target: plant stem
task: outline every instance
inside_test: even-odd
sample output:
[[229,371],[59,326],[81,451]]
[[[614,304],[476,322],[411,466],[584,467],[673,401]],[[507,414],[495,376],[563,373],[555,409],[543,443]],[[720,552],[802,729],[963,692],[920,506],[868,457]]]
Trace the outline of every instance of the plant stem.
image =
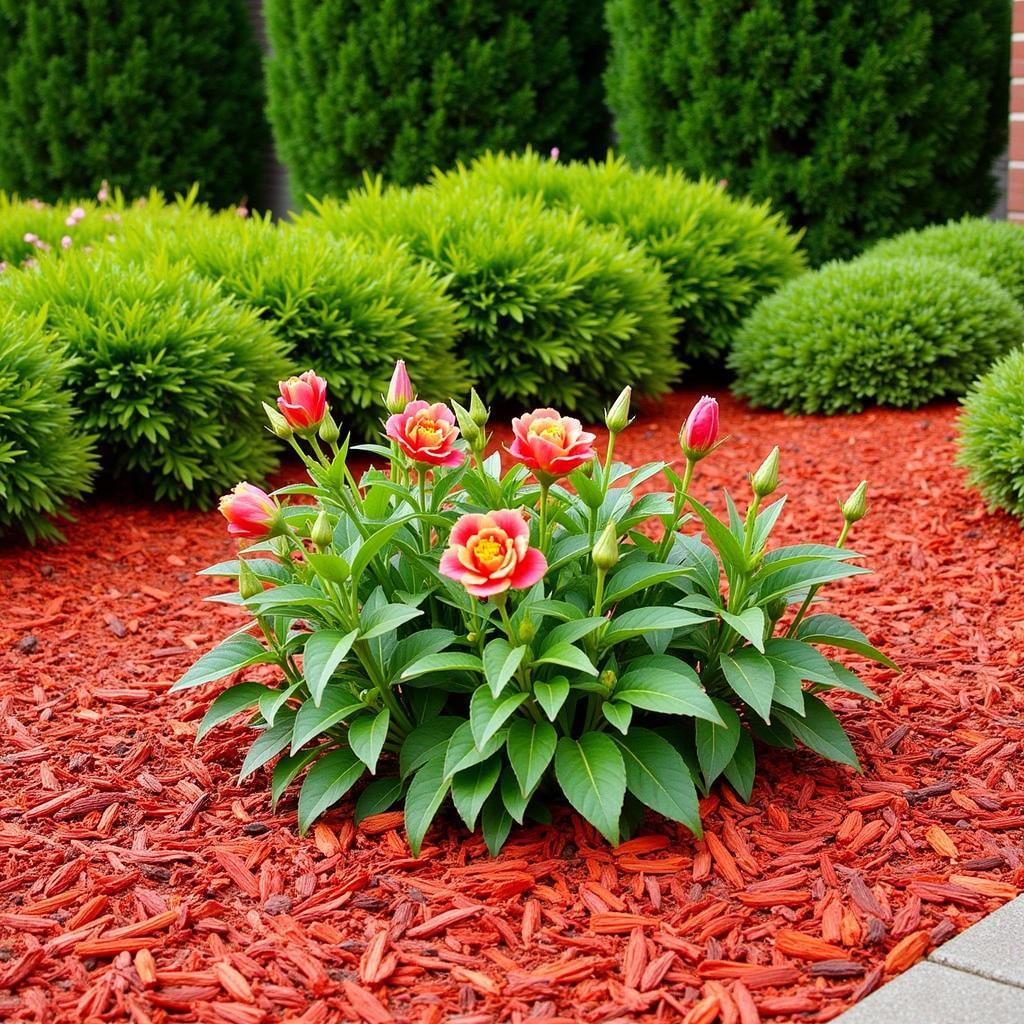
[[418,486],[420,510],[424,517],[420,525],[421,543],[421,547],[424,554],[428,553],[430,549],[430,528],[426,518],[428,512],[426,502],[427,489],[426,480],[426,471],[422,468],[418,474]]
[[[786,633],[786,637],[793,637],[800,623],[805,616],[816,594],[822,585],[818,584],[811,587]],[[842,548],[847,538],[851,525],[850,521],[845,521],[835,547]]]
[[671,550],[674,540],[678,521],[688,499],[688,492],[696,462],[688,457],[681,486],[675,491],[671,524],[665,524],[665,530],[657,554],[657,561],[663,562]]
[[539,481],[541,490],[540,499],[539,526],[539,546],[542,553],[546,555],[547,551],[547,540],[546,536],[547,528],[547,516],[548,496],[550,484],[542,480]]

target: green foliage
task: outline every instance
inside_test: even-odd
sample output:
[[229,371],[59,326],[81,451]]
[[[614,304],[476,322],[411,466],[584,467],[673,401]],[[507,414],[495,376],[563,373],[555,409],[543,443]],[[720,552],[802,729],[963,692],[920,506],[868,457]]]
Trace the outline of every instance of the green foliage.
[[269,393],[290,369],[283,347],[254,311],[226,297],[215,283],[199,279],[185,267],[157,259],[142,267],[107,249],[41,260],[38,270],[7,275],[0,282],[0,299],[22,312],[45,310],[46,325],[75,358],[67,376],[84,428],[99,435],[105,470],[147,479],[156,497],[206,505],[238,478],[260,479],[274,466],[276,441],[265,431],[252,396]]
[[410,189],[384,189],[379,181],[352,195],[346,205],[328,199],[300,219],[301,227],[369,238],[378,244],[394,237],[402,242],[435,273],[448,280],[448,293],[458,302],[465,328],[459,347],[485,400],[509,400],[521,405],[551,405],[592,417],[631,380],[642,394],[661,395],[678,375],[679,366],[672,354],[674,326],[666,281],[657,266],[616,232],[586,225],[579,215],[544,208],[540,199],[502,197],[485,185],[468,182]]
[[884,240],[872,248],[870,255],[886,259],[921,257],[946,261],[993,279],[1001,285],[1019,302],[1024,302],[1024,233],[1017,224],[983,218],[964,218]]
[[59,539],[61,535],[51,518],[69,518],[65,504],[88,493],[96,466],[93,438],[80,432],[70,393],[62,387],[71,365],[62,348],[44,331],[42,315],[22,316],[0,308],[0,535],[15,532],[24,534],[29,541]]
[[382,174],[392,183],[411,184],[425,180],[434,166],[445,167],[489,148],[518,148],[530,142],[546,150],[557,145],[566,156],[600,151],[607,142],[607,119],[599,97],[604,45],[601,5],[583,0],[517,0],[513,3],[486,0],[266,0],[266,17],[272,55],[268,63],[268,111],[281,155],[291,172],[296,196],[338,194],[360,183],[364,170]]
[[471,383],[466,365],[452,351],[459,330],[457,305],[447,296],[443,282],[393,242],[373,246],[357,239],[336,239],[323,232],[305,232],[277,227],[262,218],[243,220],[231,212],[215,215],[199,206],[183,205],[169,213],[161,212],[151,224],[129,225],[122,248],[145,262],[158,250],[188,261],[200,275],[220,282],[223,291],[260,310],[263,318],[290,347],[294,361],[313,368],[330,383],[334,396],[332,412],[346,430],[351,428],[364,440],[380,425],[376,403],[386,390],[396,359],[405,358],[411,372],[423,385],[423,397],[436,398],[467,391]]
[[675,314],[680,318],[679,355],[684,359],[714,359],[724,355],[739,324],[756,302],[805,269],[804,258],[797,248],[799,237],[788,231],[780,215],[771,213],[769,206],[733,197],[711,180],[690,181],[677,171],[637,170],[610,154],[604,162],[555,162],[529,151],[517,156],[487,154],[448,180],[473,179],[518,196],[541,195],[546,204],[568,209],[577,207],[587,222],[617,228],[659,262],[669,281]]
[[[174,686],[178,690],[199,687],[263,662],[277,665],[276,682],[236,684],[215,698],[199,728],[201,736],[242,711],[256,736],[242,764],[242,778],[279,756],[271,778],[274,803],[305,771],[298,793],[298,824],[303,831],[367,775],[377,776],[358,799],[357,816],[403,801],[408,840],[417,855],[433,819],[448,798],[469,829],[479,826],[491,851],[499,850],[514,824],[545,813],[553,800],[566,800],[612,844],[628,837],[645,806],[701,835],[698,796],[724,777],[746,801],[754,784],[757,737],[792,749],[798,742],[837,763],[860,768],[851,742],[821,695],[834,688],[877,700],[857,676],[816,648],[839,649],[896,668],[862,633],[836,614],[806,614],[822,585],[868,572],[851,549],[819,545],[768,547],[784,498],[767,505],[756,495],[742,516],[727,493],[728,522],[723,522],[683,491],[683,482],[661,462],[634,469],[605,458],[586,443],[572,446],[580,463],[565,482],[538,484],[519,463],[503,473],[500,456],[467,459],[463,441],[451,440],[459,464],[435,472],[421,490],[423,464],[400,448],[370,447],[388,466],[367,470],[357,492],[342,448],[332,459],[317,447],[303,453],[311,484],[284,490],[313,497],[313,504],[284,505],[277,520],[288,539],[257,540],[244,557],[206,569],[207,575],[237,579],[240,588],[219,598],[245,607],[266,638],[237,633],[203,656]],[[511,581],[499,596],[477,597],[478,579]],[[311,546],[313,524],[327,517],[334,541]],[[644,483],[664,470],[673,491],[642,493]],[[678,532],[690,518],[688,502],[704,534]],[[644,526],[661,524],[664,538],[653,541]]]
[[806,245],[814,263],[853,254],[877,238],[963,213],[985,214],[996,198],[991,166],[1006,144],[1010,7],[1004,0],[845,0],[816,4],[801,0],[609,0],[606,8],[612,48],[605,82],[622,149],[633,163],[661,165],[670,162],[687,173],[728,179],[730,189],[774,202],[795,226],[806,228]]
[[138,196],[153,187],[182,191],[198,179],[215,203],[233,203],[256,188],[265,131],[260,93],[260,53],[252,36],[244,0],[120,0],[115,5],[98,0],[0,0],[0,122],[4,127],[4,144],[0,149],[0,187],[48,199],[95,193],[104,179]]
[[1024,348],[1018,348],[999,359],[973,386],[964,400],[964,409],[960,423],[960,444],[959,463],[967,468],[970,482],[979,489],[991,508],[1001,508],[1024,521]]
[[1024,313],[1008,293],[995,282],[954,265],[927,259],[886,260],[868,257],[849,263],[833,263],[795,280],[761,303],[739,331],[729,362],[737,374],[734,391],[758,405],[805,413],[855,412],[874,404],[914,408],[939,397],[963,395],[972,380],[995,359],[1024,341]]
[[[0,260],[9,267],[21,266],[25,260],[36,260],[44,253],[60,254],[66,250],[61,241],[66,238],[70,239],[68,251],[103,243],[109,235],[118,233],[124,208],[119,196],[109,205],[100,205],[90,200],[62,202],[52,205],[36,200],[24,200],[0,192]],[[86,215],[69,225],[68,220],[75,209],[81,209]]]

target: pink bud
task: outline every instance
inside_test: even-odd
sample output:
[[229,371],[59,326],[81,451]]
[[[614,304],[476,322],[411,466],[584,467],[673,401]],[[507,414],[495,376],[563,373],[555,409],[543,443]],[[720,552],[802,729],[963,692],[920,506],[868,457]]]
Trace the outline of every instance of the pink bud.
[[61,238],[61,245],[62,249],[67,250],[71,248],[73,243],[71,236],[66,235]]
[[553,161],[558,161],[560,153],[560,148],[556,146],[551,148],[550,153],[550,159]]
[[248,218],[249,214],[249,209],[243,204],[236,207],[236,213],[239,218],[243,219]]
[[404,361],[400,359],[396,363],[385,400],[385,404],[389,412],[396,415],[404,412],[405,408],[414,398],[413,388]]
[[79,222],[73,215],[69,215],[65,220],[65,225],[69,227],[74,227]]
[[107,180],[102,180],[101,187],[97,193],[97,200],[102,203],[107,201],[109,197],[109,186]]
[[695,461],[709,454],[715,446],[719,430],[719,410],[717,401],[713,397],[703,396],[692,409],[680,433],[680,444],[687,458]]
[[4,273],[7,269],[7,265],[6,261],[0,261],[0,273]]
[[302,432],[314,432],[320,425],[326,413],[326,398],[327,382],[310,369],[298,377],[292,377],[285,381],[279,382],[280,395],[277,404],[287,423],[295,430]]
[[228,533],[235,537],[249,539],[264,539],[276,532],[280,522],[280,511],[274,499],[260,488],[245,482],[237,484],[234,490],[220,499],[219,510],[228,522]]
[[23,236],[23,241],[29,244],[35,244],[38,240],[38,236],[31,232],[26,232]]

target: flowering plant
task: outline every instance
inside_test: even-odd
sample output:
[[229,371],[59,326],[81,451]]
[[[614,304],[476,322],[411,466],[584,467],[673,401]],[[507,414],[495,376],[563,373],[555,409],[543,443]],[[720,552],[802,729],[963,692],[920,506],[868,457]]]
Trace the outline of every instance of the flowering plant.
[[[480,823],[490,849],[499,850],[514,822],[543,818],[558,792],[613,844],[631,832],[646,806],[700,834],[698,796],[723,776],[746,800],[754,783],[755,740],[788,748],[800,742],[827,757],[857,768],[856,754],[820,692],[838,688],[874,698],[855,675],[816,647],[841,648],[892,665],[856,628],[834,614],[807,614],[820,585],[867,571],[844,545],[850,526],[866,512],[864,484],[842,506],[844,523],[837,546],[805,544],[768,550],[768,538],[786,499],[763,504],[778,486],[778,448],[751,477],[752,497],[743,515],[727,492],[728,521],[720,521],[690,492],[695,466],[720,443],[717,403],[704,398],[680,434],[686,468],[682,477],[663,461],[633,468],[615,460],[616,439],[628,425],[629,388],[606,414],[608,441],[602,454],[578,421],[543,408],[516,419],[505,471],[498,451],[486,456],[488,413],[475,393],[469,408],[418,402],[401,364],[386,397],[388,445],[360,446],[385,467],[366,470],[358,481],[314,373],[282,385],[280,409],[266,406],[273,430],[294,445],[311,480],[270,494],[244,484],[221,503],[232,534],[247,541],[239,559],[208,568],[209,575],[236,577],[239,589],[218,599],[244,607],[252,619],[190,669],[174,688],[194,687],[268,662],[278,669],[276,682],[238,681],[212,701],[197,736],[245,710],[257,735],[242,764],[242,779],[273,760],[272,801],[303,774],[297,817],[302,831],[369,773],[355,807],[359,819],[403,801],[409,844],[417,853],[430,823],[448,796],[469,829]],[[666,492],[638,493],[660,473],[672,487]],[[313,503],[288,504],[293,494]]]

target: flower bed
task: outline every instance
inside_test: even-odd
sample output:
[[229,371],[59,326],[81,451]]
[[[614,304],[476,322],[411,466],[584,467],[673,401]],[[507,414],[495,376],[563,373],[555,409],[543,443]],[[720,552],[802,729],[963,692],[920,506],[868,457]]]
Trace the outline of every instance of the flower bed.
[[[830,698],[865,768],[863,777],[808,754],[765,755],[748,805],[719,788],[702,803],[704,842],[658,817],[648,821],[628,847],[611,848],[575,816],[557,809],[553,825],[514,830],[497,860],[449,814],[428,833],[419,859],[411,857],[394,811],[352,825],[350,805],[328,813],[305,840],[297,838],[293,799],[271,815],[263,786],[235,784],[246,730],[233,725],[196,750],[192,740],[212,694],[166,697],[166,685],[238,622],[235,611],[198,602],[211,588],[195,571],[233,551],[219,516],[97,501],[67,531],[70,544],[37,554],[10,548],[0,555],[10,607],[0,640],[0,787],[0,926],[15,937],[0,941],[0,1016],[31,1021],[47,1005],[57,1021],[99,1016],[206,1021],[490,1020],[499,1010],[508,1019],[714,1018],[780,1020],[827,1020],[864,991],[1014,894],[1022,881],[1023,793],[1017,768],[1024,650],[1024,574],[1020,528],[1006,516],[988,516],[953,464],[953,406],[825,420],[754,413],[729,400],[721,415],[730,443],[702,466],[695,494],[721,512],[720,489],[777,441],[784,451],[783,486],[791,497],[777,528],[780,541],[835,541],[832,513],[797,531],[809,511],[846,496],[850,479],[870,478],[872,514],[857,526],[856,544],[877,574],[840,583],[828,609],[848,614],[905,669],[903,676],[862,665],[865,680],[885,699],[881,709],[854,697]],[[633,462],[678,454],[674,431],[695,396],[676,396],[622,437],[620,455]]]

